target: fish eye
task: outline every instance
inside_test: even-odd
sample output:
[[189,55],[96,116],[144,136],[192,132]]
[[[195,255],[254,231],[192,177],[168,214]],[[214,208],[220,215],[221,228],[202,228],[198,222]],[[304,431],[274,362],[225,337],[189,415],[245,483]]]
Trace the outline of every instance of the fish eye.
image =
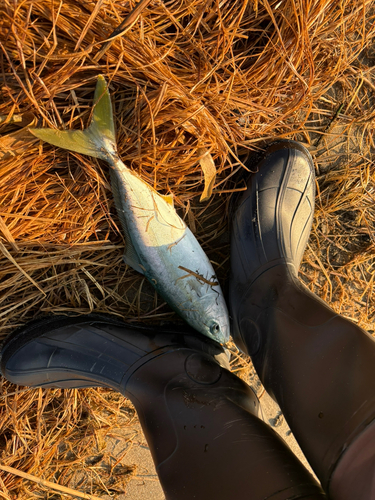
[[214,323],[210,326],[210,330],[211,334],[218,334],[220,330],[220,327],[218,323]]

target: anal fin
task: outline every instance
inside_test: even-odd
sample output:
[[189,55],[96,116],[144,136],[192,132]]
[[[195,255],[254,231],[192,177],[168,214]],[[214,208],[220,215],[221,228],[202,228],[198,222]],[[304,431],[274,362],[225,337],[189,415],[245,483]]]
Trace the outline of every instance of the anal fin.
[[123,257],[123,261],[128,265],[138,272],[144,274],[145,270],[141,263],[140,264],[137,252],[133,244],[127,227],[127,223],[124,211],[122,207],[121,198],[121,192],[117,174],[112,168],[110,171],[112,191],[117,211],[121,224],[125,241],[125,251]]
[[134,247],[130,246],[127,241],[126,244],[126,249],[123,258],[124,263],[128,265],[138,272],[142,274],[144,274],[145,271],[143,267],[138,261],[138,259],[134,249]]

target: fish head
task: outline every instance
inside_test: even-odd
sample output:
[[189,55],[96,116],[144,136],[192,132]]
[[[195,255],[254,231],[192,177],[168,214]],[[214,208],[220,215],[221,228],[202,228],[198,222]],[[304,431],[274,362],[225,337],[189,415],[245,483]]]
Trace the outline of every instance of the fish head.
[[210,322],[207,326],[206,331],[206,335],[210,337],[221,344],[226,344],[229,340],[229,326],[224,318],[220,319],[215,319]]
[[211,290],[203,296],[197,297],[190,311],[188,322],[199,332],[221,344],[225,344],[229,341],[230,331],[228,310],[220,287],[218,286]]

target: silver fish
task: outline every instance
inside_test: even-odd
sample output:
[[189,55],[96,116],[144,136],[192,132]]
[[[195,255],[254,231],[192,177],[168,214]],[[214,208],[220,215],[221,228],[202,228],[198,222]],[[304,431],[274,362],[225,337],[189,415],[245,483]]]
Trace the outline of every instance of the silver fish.
[[229,318],[223,294],[211,264],[195,237],[174,209],[172,196],[162,196],[146,183],[134,172],[127,168],[119,158],[117,152],[112,106],[106,82],[103,76],[99,76],[95,90],[93,115],[91,125],[85,130],[60,131],[51,129],[30,129],[31,133],[42,140],[59,147],[102,159],[110,164],[112,188],[116,207],[124,232],[126,247],[124,257],[124,262],[140,273],[144,274],[157,291],[172,308],[199,332],[221,343],[226,343],[229,338]]

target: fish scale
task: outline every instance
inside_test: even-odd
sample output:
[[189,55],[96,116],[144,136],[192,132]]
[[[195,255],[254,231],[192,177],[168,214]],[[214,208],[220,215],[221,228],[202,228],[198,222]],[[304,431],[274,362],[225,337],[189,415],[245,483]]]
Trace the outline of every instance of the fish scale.
[[229,318],[223,294],[211,263],[193,234],[174,209],[172,196],[163,196],[141,179],[139,175],[126,167],[117,154],[112,107],[108,90],[104,77],[99,76],[95,91],[93,112],[91,124],[87,129],[63,131],[48,129],[29,129],[35,136],[56,146],[102,159],[110,164],[111,185],[116,207],[124,234],[126,246],[124,256],[125,263],[144,275],[167,303],[195,329],[205,335],[221,343],[229,341]]

